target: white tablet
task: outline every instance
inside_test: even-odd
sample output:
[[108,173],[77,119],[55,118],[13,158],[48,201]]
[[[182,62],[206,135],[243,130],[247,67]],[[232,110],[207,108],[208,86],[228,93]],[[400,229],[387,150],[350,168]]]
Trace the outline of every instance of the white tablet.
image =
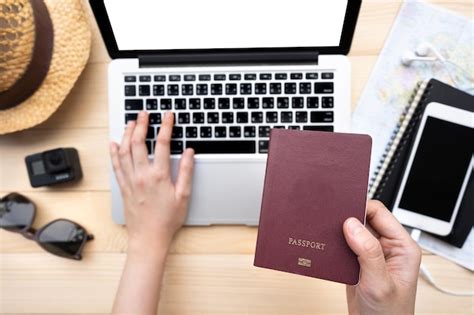
[[410,226],[439,235],[446,235],[450,233],[470,176],[474,167],[474,113],[454,107],[432,102],[426,106],[405,170],[394,206],[393,213],[402,224]]

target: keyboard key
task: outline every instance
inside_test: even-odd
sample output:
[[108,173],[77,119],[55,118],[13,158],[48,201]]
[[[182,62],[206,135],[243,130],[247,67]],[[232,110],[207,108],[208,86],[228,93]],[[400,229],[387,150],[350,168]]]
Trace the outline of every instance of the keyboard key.
[[311,83],[302,82],[299,86],[300,90],[300,94],[310,94],[311,92]]
[[248,83],[244,83],[240,84],[240,93],[241,95],[245,95],[252,94],[252,84]]
[[181,98],[179,99],[175,99],[175,109],[178,110],[185,110],[186,108],[186,99]]
[[334,77],[334,73],[322,73],[322,79],[333,79]]
[[225,81],[226,79],[226,75],[224,74],[215,74],[214,76],[214,80],[217,81]]
[[323,94],[335,93],[334,92],[334,86],[333,82],[323,82],[321,83],[315,83],[315,88],[314,93]]
[[196,154],[246,154],[256,153],[256,142],[252,140],[238,141],[234,141],[222,140],[218,141],[214,140],[207,141],[186,141],[186,148],[193,148]]
[[248,113],[246,112],[238,112],[236,115],[237,124],[238,123],[248,123]]
[[273,97],[265,97],[263,98],[262,99],[262,108],[267,109],[274,108],[274,101]]
[[204,122],[204,113],[200,112],[197,112],[193,113],[193,123],[198,124],[203,124]]
[[234,121],[234,117],[233,112],[223,112],[222,115],[222,123],[228,124],[229,123],[233,123]]
[[245,77],[244,75],[245,80],[256,80],[257,76],[256,74],[245,74]]
[[293,121],[293,113],[288,111],[283,111],[285,112],[281,112],[281,122],[284,123],[292,123]]
[[172,130],[172,138],[174,139],[178,138],[182,138],[183,136],[183,127],[178,126],[174,126]]
[[229,80],[235,81],[240,80],[241,80],[241,74],[230,74],[229,76]]
[[207,74],[200,74],[202,75],[198,75],[200,76],[198,77],[200,81],[210,81],[211,79],[211,75]]
[[147,99],[146,102],[146,109],[149,110],[157,110],[158,108],[158,103],[157,99]]
[[308,118],[308,116],[307,112],[303,112],[297,111],[295,114],[295,121],[301,123],[306,123]]
[[222,84],[211,84],[211,94],[214,95],[222,95],[223,89],[223,88]]
[[171,84],[169,85],[168,86],[168,95],[170,96],[179,95],[179,85],[175,84]]
[[237,138],[241,137],[241,127],[239,126],[233,126],[229,127],[229,137],[233,138]]
[[286,80],[288,77],[289,76],[285,73],[279,73],[275,74],[275,79],[278,80]]
[[153,95],[156,96],[161,96],[165,95],[165,86],[161,84],[159,85],[153,85]]
[[279,125],[275,125],[274,124],[273,129],[285,129],[285,126]]
[[208,84],[197,84],[196,87],[196,94],[199,95],[208,95]]
[[285,83],[285,94],[296,94],[297,90],[297,86],[296,83]]
[[300,126],[292,125],[293,126],[289,126],[288,129],[295,130],[300,130]]
[[228,83],[227,85],[226,83],[226,95],[233,95],[237,94],[237,84],[231,83],[233,84]]
[[262,123],[263,121],[263,112],[251,112],[251,122],[254,123]]
[[333,122],[334,120],[334,113],[331,111],[313,111],[315,112],[311,112],[311,122]]
[[181,76],[179,75],[169,75],[169,81],[176,82],[181,81]]
[[193,85],[191,84],[183,84],[182,87],[182,95],[193,95],[194,91],[193,89]]
[[308,97],[307,100],[307,108],[318,108],[319,106],[319,98],[317,97]]
[[150,113],[149,118],[149,124],[152,125],[156,125],[161,124],[161,114],[159,113]]
[[124,82],[136,82],[136,76],[125,76],[124,78]]
[[214,124],[219,123],[219,113],[215,112],[208,112],[207,115],[207,122],[210,124]]
[[259,95],[262,94],[266,94],[267,92],[267,84],[265,83],[256,83],[255,86],[255,94]]
[[203,138],[211,138],[212,136],[212,128],[210,127],[200,127],[200,137]]
[[151,76],[147,75],[142,75],[140,76],[139,77],[139,81],[142,82],[151,82]]
[[191,98],[189,101],[189,109],[192,110],[199,110],[201,107],[201,100],[198,98]]
[[272,78],[272,74],[270,73],[261,73],[260,76],[260,80],[271,80]]
[[170,153],[173,154],[181,154],[183,151],[183,141],[171,141],[170,146]]
[[333,108],[333,104],[334,100],[333,97],[322,97],[322,106],[320,107],[325,108]]
[[184,75],[184,81],[194,81],[196,80],[196,76],[195,75],[187,74],[189,75]]
[[278,97],[277,100],[277,108],[289,108],[289,98],[287,97]]
[[127,125],[128,121],[136,121],[138,117],[138,114],[136,113],[126,113],[125,116],[125,122]]
[[332,126],[324,126],[318,125],[320,126],[305,126],[304,125],[303,130],[322,131],[334,132],[334,127]]
[[247,103],[247,108],[250,109],[258,109],[259,107],[259,98],[248,98]]
[[161,99],[160,102],[160,109],[163,110],[171,110],[172,108],[172,100],[170,99]]
[[306,79],[310,79],[315,80],[313,79],[318,79],[318,73],[306,73]]
[[265,140],[260,140],[259,143],[259,153],[268,153],[268,151],[269,141]]
[[299,80],[303,78],[303,74],[301,73],[291,73],[291,79],[295,80]]
[[197,138],[197,127],[186,127],[186,138]]
[[278,113],[276,112],[272,111],[270,112],[266,112],[266,123],[277,123],[278,121]]
[[303,108],[304,106],[304,98],[302,97],[293,97],[292,100],[292,108]]
[[153,152],[153,150],[152,143],[155,141],[147,140],[145,142],[147,149],[148,156],[149,154],[150,156]]
[[270,94],[281,94],[282,90],[281,83],[270,83]]
[[215,109],[215,99],[213,98],[206,98],[205,97],[204,102],[203,108],[206,109]]
[[245,105],[244,104],[244,98],[233,98],[233,109],[243,109]]
[[125,102],[125,110],[143,110],[143,100],[141,99],[126,99]]
[[155,75],[154,77],[154,81],[157,82],[162,82],[166,81],[166,76],[164,75]]
[[148,85],[140,85],[139,88],[139,96],[149,96],[150,94],[150,86]]
[[255,137],[256,135],[256,130],[255,126],[245,126],[244,129],[244,137]]
[[269,137],[270,133],[270,127],[268,126],[260,126],[259,129],[259,137]]
[[188,113],[178,113],[178,123],[181,124],[189,124],[190,122],[190,114]]
[[136,96],[136,87],[133,85],[125,85],[124,90],[124,92],[125,96]]
[[214,130],[214,134],[216,138],[225,138],[226,136],[226,127],[215,127]]
[[230,99],[228,98],[219,98],[218,101],[218,108],[221,109],[229,109],[230,107]]

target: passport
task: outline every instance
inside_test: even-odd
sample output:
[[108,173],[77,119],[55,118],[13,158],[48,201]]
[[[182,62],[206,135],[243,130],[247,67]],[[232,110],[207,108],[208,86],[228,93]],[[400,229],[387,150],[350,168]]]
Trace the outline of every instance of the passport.
[[365,224],[365,218],[369,175],[370,157],[372,140],[368,135],[296,130],[272,129],[270,139],[255,256],[254,266],[266,268],[353,285],[359,282],[360,267],[356,256],[346,243],[342,229],[344,221],[353,216]]

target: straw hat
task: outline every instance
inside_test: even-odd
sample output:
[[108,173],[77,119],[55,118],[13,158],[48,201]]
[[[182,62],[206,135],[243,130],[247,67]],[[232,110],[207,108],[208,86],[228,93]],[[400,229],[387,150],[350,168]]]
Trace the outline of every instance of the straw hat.
[[21,130],[32,127],[44,121],[57,110],[73,86],[86,64],[90,52],[91,34],[88,22],[82,5],[81,0],[0,0],[0,135]]

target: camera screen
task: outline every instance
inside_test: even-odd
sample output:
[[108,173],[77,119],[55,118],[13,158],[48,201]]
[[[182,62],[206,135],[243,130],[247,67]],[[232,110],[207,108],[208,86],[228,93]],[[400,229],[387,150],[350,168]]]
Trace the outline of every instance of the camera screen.
[[441,220],[449,222],[450,220],[473,154],[473,129],[468,127],[452,123],[432,117],[428,117],[409,173],[399,206],[404,209]]
[[44,164],[42,160],[38,160],[31,163],[31,167],[32,169],[33,175],[41,175],[45,173],[45,168]]

